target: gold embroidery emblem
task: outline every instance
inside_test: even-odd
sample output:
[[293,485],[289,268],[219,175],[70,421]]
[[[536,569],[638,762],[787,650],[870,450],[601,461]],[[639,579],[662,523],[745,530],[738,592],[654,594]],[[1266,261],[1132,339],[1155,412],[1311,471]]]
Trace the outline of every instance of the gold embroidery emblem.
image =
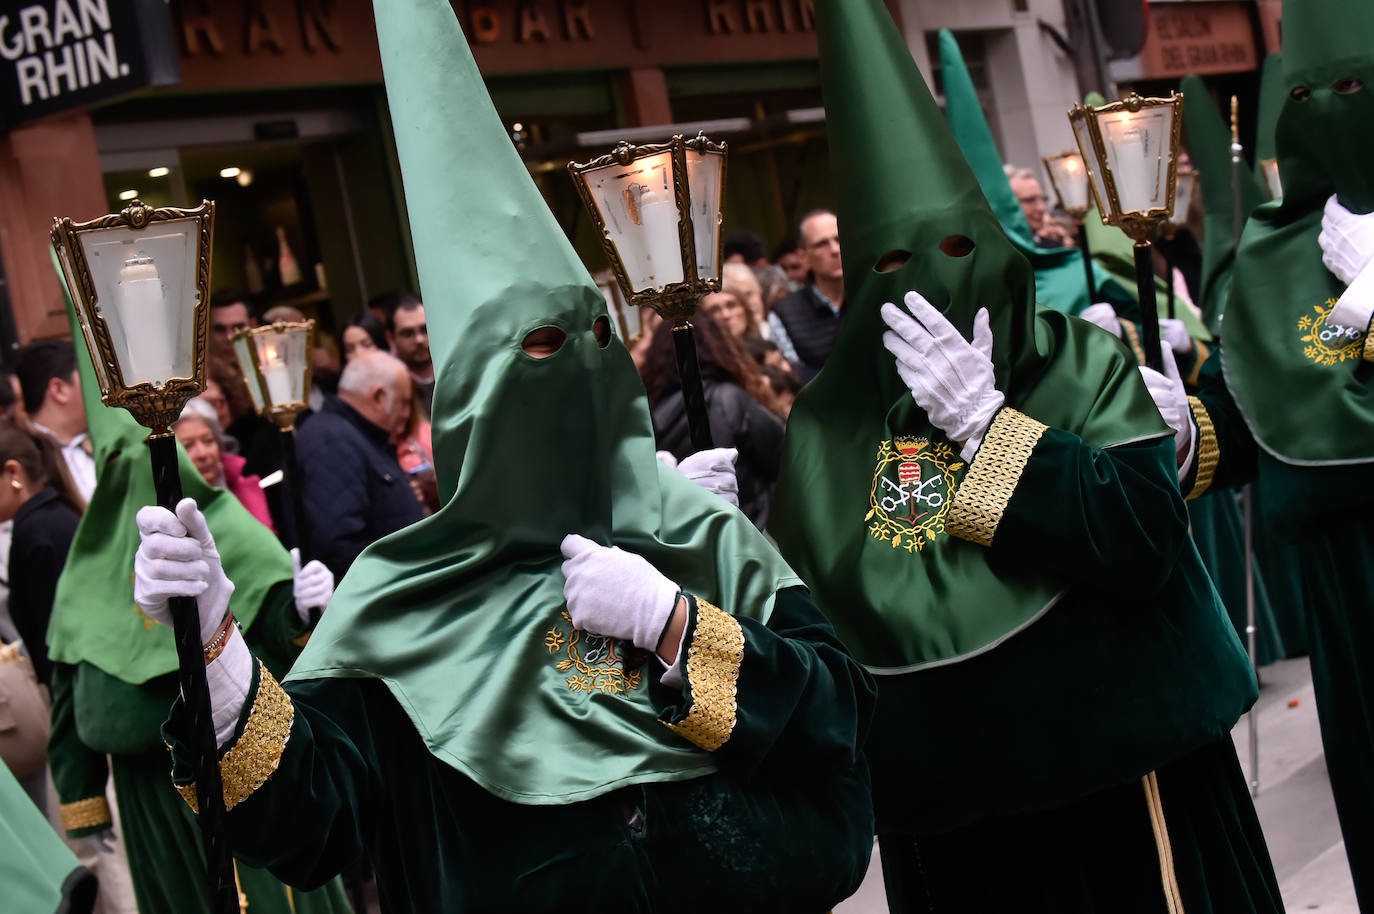
[[1337,298],[1328,298],[1324,304],[1313,306],[1313,314],[1304,314],[1298,321],[1298,329],[1303,332],[1301,340],[1304,344],[1304,355],[1318,365],[1332,366],[1347,360],[1358,360],[1363,356],[1364,328],[1346,328],[1325,322],[1337,303]]
[[559,621],[546,632],[544,643],[549,655],[557,658],[556,669],[569,673],[565,680],[567,688],[575,692],[589,693],[624,694],[639,687],[643,680],[641,669],[627,667],[624,647],[617,640],[585,632],[572,627],[570,615],[564,610]]
[[880,444],[870,494],[870,509],[864,519],[871,536],[912,553],[917,553],[944,531],[945,518],[957,487],[956,474],[965,467],[949,444],[943,441],[932,442],[927,437],[898,437]]

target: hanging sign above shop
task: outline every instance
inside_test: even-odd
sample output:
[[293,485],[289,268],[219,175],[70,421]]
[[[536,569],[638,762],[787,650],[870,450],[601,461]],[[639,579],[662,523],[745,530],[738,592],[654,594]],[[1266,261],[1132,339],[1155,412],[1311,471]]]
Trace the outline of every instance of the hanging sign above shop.
[[1248,2],[1216,2],[1212,3],[1156,3],[1151,5],[1149,25],[1144,46],[1138,57],[1144,78],[1161,78],[1239,72],[1255,69],[1259,63],[1252,20],[1253,4]]
[[115,97],[147,86],[175,83],[179,74],[167,5],[159,0],[0,0],[0,130],[52,113]]

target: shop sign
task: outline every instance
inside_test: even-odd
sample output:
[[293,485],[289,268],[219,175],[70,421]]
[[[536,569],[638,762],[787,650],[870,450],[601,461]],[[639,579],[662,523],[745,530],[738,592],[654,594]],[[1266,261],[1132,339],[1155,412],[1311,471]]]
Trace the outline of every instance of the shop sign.
[[1139,56],[1143,77],[1148,78],[1163,78],[1247,71],[1259,66],[1254,32],[1251,23],[1252,3],[1152,3],[1150,9],[1150,21],[1145,43]]

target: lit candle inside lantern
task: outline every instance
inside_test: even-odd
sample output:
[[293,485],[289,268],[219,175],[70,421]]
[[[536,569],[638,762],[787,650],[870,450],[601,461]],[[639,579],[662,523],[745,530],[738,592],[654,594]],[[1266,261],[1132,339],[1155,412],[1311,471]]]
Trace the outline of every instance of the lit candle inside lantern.
[[679,219],[675,200],[666,188],[660,188],[644,185],[639,200],[642,236],[650,281],[654,286],[660,288],[670,283],[683,281],[682,255],[678,226]]
[[291,381],[286,363],[280,356],[276,347],[270,344],[263,346],[261,369],[271,404],[275,406],[293,402]]
[[172,375],[175,357],[174,325],[168,323],[162,283],[153,259],[140,251],[123,263],[115,293],[115,308],[126,339],[127,359],[122,366],[126,371],[125,383],[130,384],[149,382],[160,388]]

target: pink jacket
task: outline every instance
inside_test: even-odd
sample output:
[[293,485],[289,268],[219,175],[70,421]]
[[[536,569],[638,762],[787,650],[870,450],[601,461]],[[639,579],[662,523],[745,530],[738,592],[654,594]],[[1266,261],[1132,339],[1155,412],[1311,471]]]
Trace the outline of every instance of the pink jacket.
[[221,456],[224,472],[225,488],[234,494],[253,517],[275,532],[270,514],[266,497],[260,485],[260,478],[255,475],[243,475],[246,459],[237,455],[226,453]]

